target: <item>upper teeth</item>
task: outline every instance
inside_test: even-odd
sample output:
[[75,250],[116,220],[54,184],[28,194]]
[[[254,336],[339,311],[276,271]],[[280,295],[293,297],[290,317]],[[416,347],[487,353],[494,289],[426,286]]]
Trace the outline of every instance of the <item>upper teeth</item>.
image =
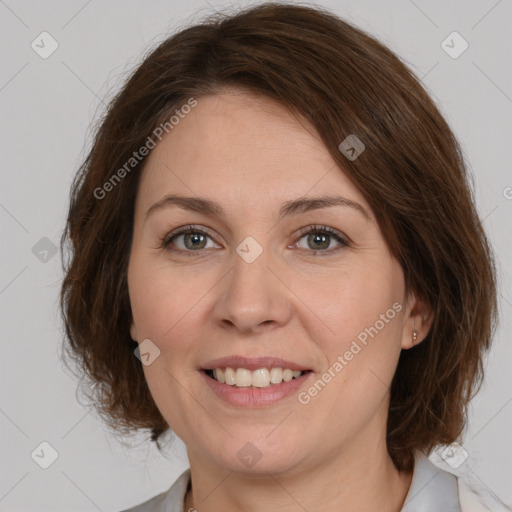
[[228,367],[224,369],[220,368],[213,369],[213,375],[216,380],[227,385],[234,385],[238,387],[247,387],[251,386],[258,387],[267,387],[272,384],[280,384],[284,379],[285,383],[301,376],[302,371],[294,371],[290,369],[274,368],[270,369],[270,371],[266,368],[261,368],[253,371],[243,368],[239,368],[235,369]]

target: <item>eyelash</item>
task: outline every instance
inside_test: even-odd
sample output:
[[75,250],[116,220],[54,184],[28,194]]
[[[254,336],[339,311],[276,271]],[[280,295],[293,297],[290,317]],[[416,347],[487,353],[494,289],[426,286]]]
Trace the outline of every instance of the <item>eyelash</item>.
[[[334,238],[341,246],[335,249],[330,249],[318,251],[313,250],[299,249],[303,251],[312,252],[315,257],[319,253],[323,256],[335,253],[350,245],[348,241],[332,228],[322,225],[313,225],[299,229],[300,235],[299,240],[305,236],[312,233],[325,234]],[[159,248],[160,248],[172,253],[185,253],[191,256],[194,254],[200,254],[208,250],[206,249],[202,249],[194,251],[170,248],[170,243],[176,238],[184,234],[202,234],[212,238],[207,231],[198,228],[192,225],[189,225],[185,227],[170,233],[161,238]]]

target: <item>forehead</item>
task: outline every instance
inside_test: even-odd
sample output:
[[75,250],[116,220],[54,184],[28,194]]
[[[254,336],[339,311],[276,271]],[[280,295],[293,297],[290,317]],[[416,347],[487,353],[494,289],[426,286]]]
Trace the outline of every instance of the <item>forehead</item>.
[[173,193],[211,197],[227,205],[242,201],[247,207],[259,209],[274,202],[279,205],[288,200],[306,195],[326,195],[335,192],[362,203],[368,207],[360,193],[334,161],[313,127],[306,122],[300,122],[284,107],[270,99],[239,91],[235,91],[198,98],[195,107],[187,114],[182,116],[179,121],[148,156],[141,178],[137,202],[144,211],[166,194]]

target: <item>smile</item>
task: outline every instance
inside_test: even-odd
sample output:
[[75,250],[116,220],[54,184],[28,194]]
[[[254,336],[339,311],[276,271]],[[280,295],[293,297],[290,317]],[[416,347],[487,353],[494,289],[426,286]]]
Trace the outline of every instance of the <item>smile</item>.
[[298,370],[292,370],[288,368],[283,369],[279,367],[269,368],[260,368],[253,371],[245,368],[235,368],[227,367],[225,368],[216,368],[212,370],[206,370],[207,375],[218,382],[231,386],[235,386],[240,388],[245,387],[249,387],[264,388],[276,385],[299,378],[305,372]]

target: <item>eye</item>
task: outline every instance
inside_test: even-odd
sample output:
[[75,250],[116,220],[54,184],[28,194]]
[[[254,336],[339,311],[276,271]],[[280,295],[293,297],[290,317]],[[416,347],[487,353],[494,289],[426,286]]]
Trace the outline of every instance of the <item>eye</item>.
[[[301,236],[299,240],[306,237],[307,248],[313,249],[313,254],[316,255],[318,251],[329,254],[340,250],[344,247],[348,247],[349,245],[348,241],[335,230],[326,226],[317,226],[315,225],[300,229]],[[334,239],[341,246],[334,249],[328,249]]]
[[[191,225],[166,235],[161,241],[161,247],[171,252],[184,253],[189,252],[201,252],[209,247],[206,246],[207,240],[211,236],[205,231],[197,228]],[[178,246],[176,248],[171,246]]]

